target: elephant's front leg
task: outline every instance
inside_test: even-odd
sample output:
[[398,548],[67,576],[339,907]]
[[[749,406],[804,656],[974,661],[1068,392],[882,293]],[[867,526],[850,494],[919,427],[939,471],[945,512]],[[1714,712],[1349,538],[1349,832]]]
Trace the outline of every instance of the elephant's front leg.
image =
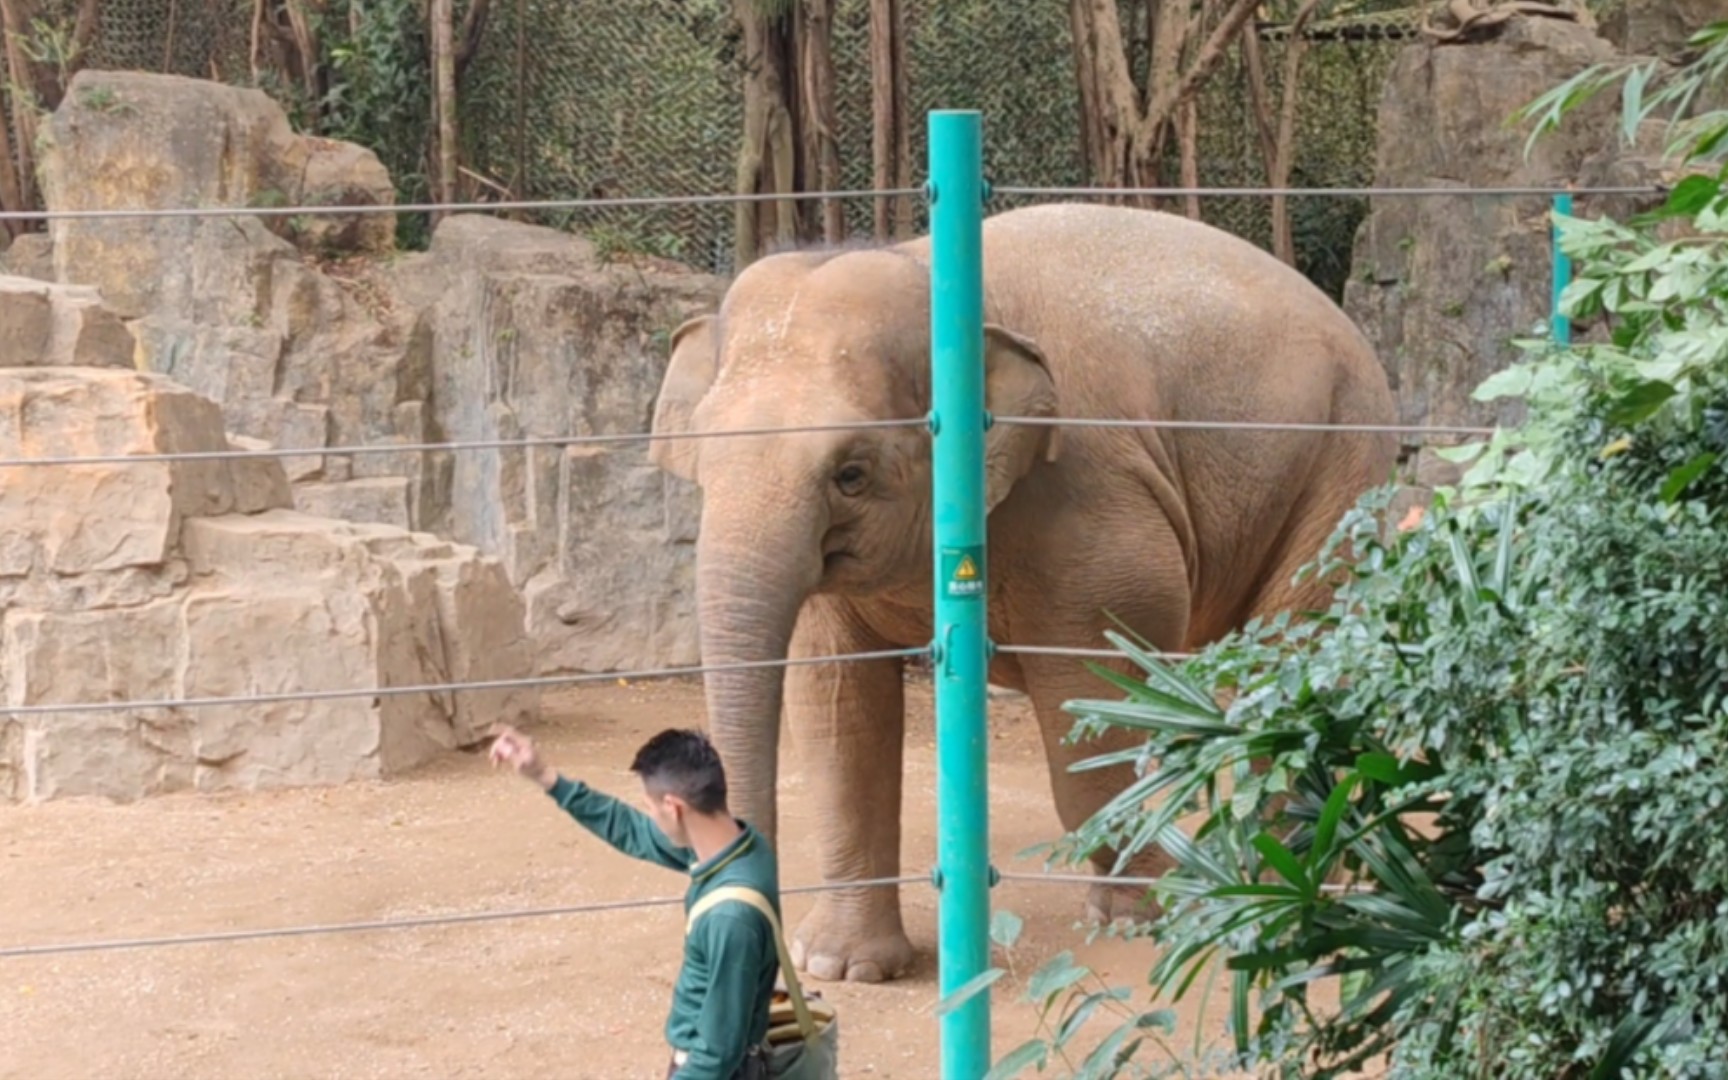
[[[899,876],[904,713],[902,661],[888,660],[795,666],[787,671],[785,707],[813,797],[823,881],[832,883]],[[909,971],[914,952],[902,924],[898,888],[877,886],[821,893],[813,911],[799,924],[789,947],[796,965],[816,979],[876,982],[897,978]],[[861,625],[842,601],[814,597],[802,612],[790,654],[796,657],[834,655],[885,649],[889,646]]]

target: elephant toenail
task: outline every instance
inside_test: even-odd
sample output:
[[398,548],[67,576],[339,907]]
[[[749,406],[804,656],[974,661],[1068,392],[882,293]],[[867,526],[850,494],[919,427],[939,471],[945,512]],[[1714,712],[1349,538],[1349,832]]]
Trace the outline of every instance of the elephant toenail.
[[847,973],[847,979],[854,982],[869,983],[878,983],[884,981],[884,975],[880,966],[876,962],[863,961],[850,964]]
[[844,977],[846,967],[845,962],[836,957],[818,956],[811,956],[808,962],[807,969],[810,975],[817,979],[827,981],[835,981]]

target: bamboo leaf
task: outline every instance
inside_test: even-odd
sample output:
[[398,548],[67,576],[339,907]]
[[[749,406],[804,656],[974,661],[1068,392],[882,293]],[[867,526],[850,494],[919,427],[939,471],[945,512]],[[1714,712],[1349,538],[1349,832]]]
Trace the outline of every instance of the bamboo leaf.
[[959,1008],[972,998],[983,992],[1006,973],[1005,969],[991,968],[970,980],[955,990],[952,994],[938,1002],[935,1011],[935,1016],[940,1018]]
[[995,1064],[985,1075],[985,1080],[1010,1080],[1024,1072],[1028,1066],[1036,1065],[1041,1072],[1048,1059],[1048,1047],[1044,1039],[1034,1038],[1021,1044]]
[[1056,994],[1086,977],[1088,969],[1074,964],[1072,951],[1064,950],[1049,961],[1034,974],[1029,981],[1026,994],[1028,1000],[1042,1003],[1042,1007],[1047,1008]]

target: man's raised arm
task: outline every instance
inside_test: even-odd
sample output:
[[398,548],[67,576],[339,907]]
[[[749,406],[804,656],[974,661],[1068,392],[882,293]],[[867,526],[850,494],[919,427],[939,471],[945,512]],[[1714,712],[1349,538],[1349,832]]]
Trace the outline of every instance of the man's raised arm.
[[529,738],[511,727],[499,725],[490,755],[494,763],[509,763],[521,775],[538,783],[567,814],[595,835],[624,854],[674,870],[687,871],[694,860],[694,852],[674,846],[647,815],[612,796],[562,776],[556,769],[542,760],[537,749]]

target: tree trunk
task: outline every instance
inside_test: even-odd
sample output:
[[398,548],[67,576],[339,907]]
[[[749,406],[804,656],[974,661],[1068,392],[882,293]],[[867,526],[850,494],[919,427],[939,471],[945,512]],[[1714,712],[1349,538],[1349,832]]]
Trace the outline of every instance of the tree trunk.
[[1113,188],[1134,185],[1151,172],[1150,150],[1140,137],[1138,95],[1127,58],[1116,0],[1071,0],[1071,18],[1081,30],[1076,33],[1076,48],[1085,52],[1080,62],[1084,87],[1090,85],[1090,101],[1095,114],[1086,126],[1094,181],[1099,186]]
[[1178,122],[1178,130],[1180,153],[1180,185],[1189,191],[1185,198],[1186,216],[1197,221],[1201,219],[1200,197],[1193,191],[1199,187],[1198,152],[1198,102],[1192,96],[1183,103]]
[[1190,32],[1189,0],[1158,0],[1153,7],[1150,19],[1150,60],[1144,95],[1140,103],[1142,109],[1172,89],[1180,80]]
[[[433,115],[436,124],[434,185],[435,201],[446,204],[455,202],[457,147],[457,123],[456,119],[454,17],[453,0],[430,0],[429,13],[434,80]],[[434,229],[442,219],[443,212],[433,212],[431,220]]]
[[[893,28],[894,40],[893,58],[894,72],[894,89],[898,119],[895,153],[899,165],[893,181],[902,190],[913,187],[913,164],[911,139],[909,70],[906,52],[906,8],[902,0],[895,0]],[[895,211],[893,225],[895,238],[904,239],[911,236],[914,228],[914,206],[911,197],[901,196],[894,200]]]
[[[86,51],[99,25],[99,0],[80,0],[67,55],[63,61],[39,62],[32,60],[24,44],[33,37],[32,20],[38,15],[34,0],[0,0],[0,32],[3,36],[7,73],[11,87],[12,117],[16,142],[0,136],[0,151],[6,151],[7,165],[0,169],[0,200],[10,208],[31,209],[38,207],[35,153],[38,111],[50,112],[62,102],[68,81],[82,68]],[[11,224],[10,232],[16,235],[41,226],[37,223],[18,223]]]
[[[1186,65],[1182,62],[1186,44],[1204,24],[1189,20],[1190,0],[1159,0],[1152,16],[1149,70],[1143,88],[1134,81],[1116,0],[1069,0],[1081,104],[1086,116],[1081,128],[1093,184],[1102,187],[1157,187],[1162,183],[1162,153],[1183,111],[1254,15],[1259,0],[1234,0]],[[1195,156],[1196,130],[1179,137],[1185,153]],[[1140,206],[1150,200],[1140,197],[1123,200]]]
[[316,111],[324,98],[320,79],[319,46],[316,30],[302,0],[285,0],[284,6],[289,25],[288,39],[294,47],[295,60],[293,64],[308,96],[309,106]]
[[1090,27],[1090,8],[1086,0],[1070,0],[1070,30],[1080,113],[1078,126],[1082,159],[1095,182],[1098,175],[1097,165],[1103,152],[1102,106],[1095,59],[1096,46]]
[[1228,49],[1254,17],[1261,0],[1235,0],[1195,54],[1195,58],[1174,86],[1150,99],[1144,122],[1148,128],[1165,128],[1180,105],[1194,96],[1226,56]]
[[[804,112],[798,72],[799,10],[794,6],[791,19],[778,19],[768,27],[766,56],[771,57],[777,107],[771,115],[769,130],[769,161],[772,169],[771,184],[764,190],[779,194],[793,194],[805,188],[807,177],[799,168],[799,154],[801,122]],[[804,211],[800,201],[789,199],[773,203],[772,227],[762,236],[765,246],[770,240],[779,248],[792,247],[806,233],[803,225]]]
[[459,88],[470,65],[477,54],[489,16],[490,0],[472,0],[456,35],[455,82]]
[[[1294,163],[1300,70],[1307,43],[1305,31],[1323,0],[1306,0],[1290,27],[1286,43],[1279,120],[1275,142],[1275,154],[1268,185],[1276,189],[1288,186]],[[1287,196],[1276,193],[1272,198],[1271,208],[1274,254],[1288,264],[1295,265],[1296,257]]]
[[[1191,0],[1149,0],[1148,27],[1148,68],[1142,95],[1136,102],[1136,117],[1143,118],[1148,105],[1180,82],[1191,35],[1198,26],[1191,12]],[[1165,186],[1164,151],[1173,129],[1177,139],[1180,164],[1180,183],[1187,187],[1190,170],[1190,150],[1196,151],[1197,135],[1188,125],[1188,110],[1184,108],[1158,125],[1146,125],[1142,137],[1150,147],[1140,177],[1132,182],[1147,187]],[[1185,211],[1191,216],[1198,216],[1198,197],[1190,196],[1183,200]],[[1197,177],[1197,161],[1193,169]]]
[[1276,153],[1276,135],[1271,106],[1268,97],[1268,86],[1264,57],[1257,32],[1249,31],[1243,35],[1241,45],[1255,133],[1262,157],[1264,172],[1268,178],[1273,172]]
[[[0,210],[21,211],[29,209],[24,198],[24,191],[20,186],[9,135],[9,127],[4,118],[0,116]],[[27,222],[17,221],[0,222],[0,239],[8,241],[26,231]]]
[[[799,43],[800,62],[803,76],[805,174],[820,190],[835,191],[842,187],[835,99],[835,75],[832,52],[832,17],[834,0],[803,0],[803,23]],[[820,207],[823,238],[830,244],[839,244],[845,237],[844,207],[839,199],[824,199]]]
[[[870,53],[873,121],[872,132],[873,186],[878,190],[903,189],[910,186],[909,131],[905,54],[904,11],[902,0],[870,0]],[[873,199],[873,233],[879,241],[904,238],[911,224],[911,208],[906,196]]]
[[32,64],[23,44],[29,33],[29,23],[32,13],[28,0],[0,0],[0,15],[5,33],[5,49],[9,75],[12,118],[16,139],[16,173],[15,178],[21,208],[35,208],[37,201],[33,150],[36,138],[36,91]]
[[[792,193],[796,187],[796,143],[790,91],[796,85],[791,79],[787,19],[765,16],[756,8],[756,0],[735,0],[734,11],[744,30],[744,128],[734,187],[739,195]],[[760,256],[767,238],[789,246],[797,237],[796,205],[793,200],[737,202],[735,211],[734,270],[741,270]]]

